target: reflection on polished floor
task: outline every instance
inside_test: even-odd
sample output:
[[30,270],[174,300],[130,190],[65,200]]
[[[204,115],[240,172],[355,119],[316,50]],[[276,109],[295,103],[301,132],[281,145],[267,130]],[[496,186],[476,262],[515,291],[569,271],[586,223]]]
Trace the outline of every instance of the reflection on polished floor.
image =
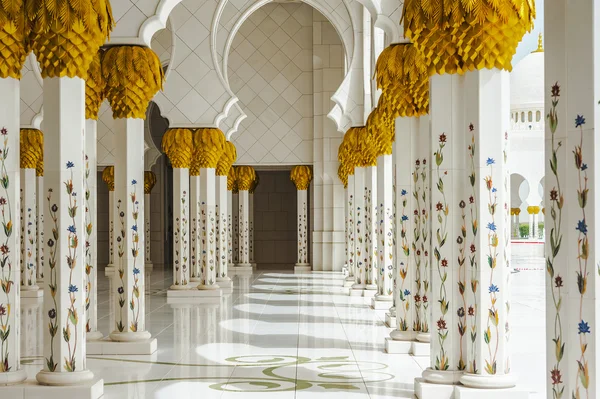
[[[167,305],[166,290],[171,283],[171,271],[154,270],[147,280],[147,328],[158,341],[158,350],[153,356],[88,356],[88,368],[105,382],[105,398],[241,398],[326,398],[411,398],[414,380],[429,363],[428,357],[414,357],[407,355],[392,355],[384,353],[384,342],[390,331],[384,324],[385,311],[371,310],[365,298],[349,297],[343,290],[341,273],[315,273],[298,275],[274,272],[234,277],[234,293],[224,295],[220,305]],[[543,272],[531,271],[515,274],[513,281],[513,366],[522,386],[526,387],[535,399],[544,397],[544,342],[533,338],[532,330],[541,332],[544,327]],[[31,377],[42,367],[41,307],[33,303],[24,303],[22,310],[22,351],[26,370]],[[108,285],[103,278],[99,288],[100,331],[108,331]]]

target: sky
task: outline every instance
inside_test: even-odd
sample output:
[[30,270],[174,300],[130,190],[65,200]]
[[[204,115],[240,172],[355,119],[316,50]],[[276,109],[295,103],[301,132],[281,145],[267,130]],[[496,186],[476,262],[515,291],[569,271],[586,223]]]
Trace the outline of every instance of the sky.
[[513,59],[513,67],[523,58],[536,49],[537,49],[539,33],[543,33],[544,24],[543,22],[544,0],[535,0],[536,12],[536,19],[534,23],[534,28],[531,33],[529,33],[524,36],[517,49],[517,51]]

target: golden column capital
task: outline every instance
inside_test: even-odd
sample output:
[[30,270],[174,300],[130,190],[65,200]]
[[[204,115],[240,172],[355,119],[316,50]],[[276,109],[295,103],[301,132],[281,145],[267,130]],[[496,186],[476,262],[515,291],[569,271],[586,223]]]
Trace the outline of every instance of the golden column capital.
[[185,128],[175,128],[173,129],[168,129],[162,139],[162,149],[170,160],[173,168],[182,168],[189,169],[191,165],[193,153],[193,147],[192,130]]
[[260,182],[260,178],[257,172],[256,175],[256,176],[249,191],[250,194],[254,194],[254,193]]
[[114,191],[115,187],[114,177],[114,166],[108,166],[106,167],[105,167],[102,173],[102,180],[107,184],[109,192],[110,191]]
[[290,179],[294,184],[298,190],[307,190],[309,186],[312,179],[312,171],[310,167],[303,165],[298,166],[294,166],[291,170]]
[[353,169],[358,166],[359,162],[359,152],[357,147],[358,143],[358,135],[361,129],[356,127],[351,127],[346,133],[343,140],[344,146],[344,154],[345,164],[349,168]]
[[347,167],[343,164],[340,163],[339,167],[338,168],[338,176],[341,182],[343,183],[345,189],[348,185],[348,172]]
[[247,166],[238,166],[235,171],[237,186],[240,191],[249,191],[251,188],[254,181],[256,177],[256,173],[253,167]]
[[154,51],[150,48],[138,46],[116,46],[108,49],[102,59],[102,73],[106,86],[106,96],[113,111],[113,118],[118,119],[133,118],[146,119],[146,111],[149,103],[157,92],[162,89],[164,74],[160,60]]
[[236,169],[235,167],[231,167],[228,174],[227,185],[227,187],[228,191],[232,191],[233,193],[237,193],[238,191],[237,184]]
[[37,164],[36,167],[36,176],[39,177],[43,177],[44,175],[44,167],[43,154],[43,150],[41,159],[39,159]]
[[356,166],[362,167],[377,166],[377,149],[375,145],[375,141],[372,135],[370,134],[365,126],[356,128],[356,139],[355,154],[357,161]]
[[527,0],[481,0],[450,2],[443,0],[433,0],[426,2],[418,0],[405,0],[403,14],[404,36],[412,41],[425,58],[430,74],[459,73],[485,68],[489,69],[496,68],[510,71],[512,58],[516,51],[517,46],[524,34],[532,29],[535,16],[534,2]]
[[200,128],[195,131],[193,135],[194,152],[193,167],[198,169],[207,168],[217,168],[219,161],[225,150],[225,145],[226,141],[223,132],[217,128]]
[[151,192],[157,181],[157,178],[154,172],[150,171],[145,171],[144,174],[144,193],[147,194],[151,194]]
[[395,131],[384,118],[381,108],[375,107],[367,119],[367,132],[373,139],[373,145],[374,145],[378,156],[381,155],[391,155],[393,151],[393,144],[395,137]]
[[24,11],[24,0],[14,0],[10,1],[0,1],[0,78],[4,79],[9,78],[20,79],[22,70],[28,51],[27,46],[29,26]]
[[41,158],[43,161],[43,149],[44,145],[43,134],[39,129],[20,129],[20,168],[25,169],[37,169],[38,163]]
[[64,0],[60,2],[60,10],[56,9],[57,1],[35,0],[28,0],[25,5],[25,13],[30,22],[31,32],[29,37],[32,49],[40,65],[42,78],[61,77],[78,77],[86,80],[89,66],[101,45],[103,45],[114,25],[110,4],[110,0]]
[[530,215],[533,214],[539,214],[540,210],[540,206],[529,206],[527,207],[527,211]]
[[86,81],[86,87],[85,91],[86,97],[85,104],[86,102],[86,119],[98,120],[99,109],[105,97],[105,82],[102,75],[101,64],[103,54],[103,50],[99,50],[93,58],[88,70],[88,75]]
[[[402,43],[389,45],[379,56],[376,66],[376,79],[378,88],[383,91],[379,101],[378,108],[382,109],[389,123],[394,121],[396,117],[406,117],[421,116],[428,113],[429,103],[429,77],[426,63],[422,55],[412,43]],[[387,108],[385,112],[382,108]]]
[[218,163],[216,170],[216,175],[221,176],[228,176],[233,163],[237,160],[237,151],[234,144],[230,141],[226,141],[224,146],[224,150]]

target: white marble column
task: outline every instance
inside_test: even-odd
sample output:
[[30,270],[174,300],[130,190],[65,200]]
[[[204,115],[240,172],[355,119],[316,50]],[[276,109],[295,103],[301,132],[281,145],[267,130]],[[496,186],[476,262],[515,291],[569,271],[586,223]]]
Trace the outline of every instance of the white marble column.
[[[354,281],[354,285],[352,286],[351,295],[362,295],[362,292],[365,288],[366,272],[366,268],[368,260],[367,253],[366,237],[365,204],[366,204],[364,188],[366,179],[366,168],[362,167],[355,167],[354,172],[354,218],[355,222],[354,226],[355,240],[355,256]],[[362,291],[359,293],[353,293],[352,291]]]
[[98,331],[98,316],[97,307],[98,303],[97,292],[97,249],[98,245],[97,241],[97,120],[91,119],[86,119],[85,128],[85,157],[86,161],[85,168],[85,211],[86,237],[85,253],[86,293],[86,310],[87,314],[86,333],[86,337],[87,341],[101,339],[104,335]]
[[377,165],[373,166],[367,166],[365,169],[365,183],[364,187],[365,203],[365,216],[366,246],[367,265],[365,271],[365,289],[370,292],[364,294],[371,296],[376,295],[377,285],[376,279],[378,264],[378,255],[377,232],[378,228],[377,215]]
[[229,257],[229,236],[230,232],[229,221],[229,212],[228,214],[230,192],[227,188],[227,175],[218,175],[216,178],[216,207],[217,221],[216,225],[217,237],[217,276],[216,280],[218,285],[224,288],[231,287],[231,279],[228,275]]
[[202,227],[200,222],[202,218],[201,214],[200,195],[200,169],[196,162],[192,159],[192,165],[190,169],[189,198],[190,198],[189,209],[190,259],[190,281],[197,283],[202,283],[202,249],[201,239],[202,233]]
[[232,190],[229,189],[229,182],[227,188],[227,251],[228,269],[232,270],[234,266],[233,255],[233,224],[232,220],[233,216],[232,214],[233,204],[233,195]]
[[354,168],[348,168],[351,172],[348,176],[348,183],[345,191],[346,195],[346,211],[347,227],[346,231],[347,239],[347,258],[348,276],[345,281],[345,286],[350,286],[354,284],[354,278],[356,259],[355,228],[355,211],[354,207],[355,189],[355,185]]
[[190,252],[189,241],[190,229],[189,225],[190,211],[189,197],[190,187],[189,169],[185,168],[173,168],[173,215],[174,219],[173,228],[173,283],[170,288],[172,290],[185,290],[193,288],[194,284],[190,284],[190,268],[189,262]]
[[248,248],[249,248],[249,194],[248,190],[239,190],[239,225],[238,229],[239,235],[239,260],[238,267],[244,268],[251,267]]
[[545,133],[545,185],[544,183],[546,277],[546,397],[595,398],[600,395],[600,356],[598,349],[600,334],[598,316],[600,309],[600,277],[598,272],[600,240],[597,229],[599,176],[598,169],[598,134],[596,130],[600,98],[598,87],[600,77],[598,29],[600,25],[597,0],[572,4],[551,0],[544,3],[544,19],[553,22],[545,26],[545,105],[548,115]]
[[249,240],[249,244],[248,248],[249,252],[249,261],[253,268],[256,269],[256,263],[254,259],[254,194],[255,186],[249,192]]
[[45,78],[43,100],[45,138],[44,153],[54,155],[46,157],[45,166],[44,188],[46,192],[45,207],[48,212],[44,227],[47,240],[45,251],[46,261],[44,273],[46,281],[44,289],[44,312],[47,328],[44,339],[43,370],[37,374],[37,380],[44,385],[64,385],[80,383],[93,379],[93,375],[86,367],[86,350],[85,333],[86,329],[85,290],[85,194],[84,184],[85,166],[84,156],[85,108],[85,83],[82,78]]
[[27,376],[20,363],[20,338],[17,332],[20,328],[20,279],[19,266],[20,262],[19,237],[18,231],[20,227],[19,222],[20,176],[19,160],[20,82],[15,77],[0,78],[0,91],[2,95],[0,99],[0,151],[0,175],[5,183],[0,185],[0,206],[1,222],[4,228],[0,230],[0,248],[4,249],[0,254],[0,260],[5,266],[0,269],[0,284],[3,288],[0,293],[0,329],[10,332],[4,334],[4,338],[0,345],[0,384],[14,384],[25,380]]
[[240,264],[239,247],[240,243],[239,226],[239,191],[235,187],[232,192],[232,236],[232,257],[233,263],[236,267]]
[[238,229],[239,239],[239,262],[237,266],[237,270],[242,271],[251,271],[252,269],[250,262],[249,251],[249,192],[256,178],[256,174],[253,168],[248,166],[238,166],[236,169],[236,179],[239,191],[239,209],[239,225]]
[[297,190],[297,262],[295,266],[295,271],[302,272],[310,272],[311,268],[308,257],[308,190],[312,177],[312,170],[307,166],[294,166],[291,171],[290,178],[294,184]]
[[[37,273],[36,271],[37,251],[36,238],[37,240],[36,211],[37,194],[36,191],[36,170],[37,158],[35,153],[39,153],[39,149],[27,149],[32,145],[22,138],[21,143],[21,171],[20,175],[21,181],[20,227],[21,233],[20,245],[21,257],[21,296],[37,296],[39,288],[36,282]],[[22,135],[29,130],[22,130],[20,135]],[[36,158],[31,160],[32,156]],[[27,164],[28,159],[30,164]]]
[[377,230],[378,252],[379,263],[377,272],[378,276],[378,291],[375,297],[376,301],[387,302],[392,302],[393,298],[393,280],[395,256],[394,251],[394,231],[393,233],[394,219],[393,204],[394,198],[393,173],[394,163],[392,154],[383,154],[378,157],[377,164],[378,171],[377,174],[378,182],[377,187],[378,193],[377,197],[378,203]]
[[200,168],[200,205],[199,226],[201,255],[200,260],[202,276],[201,282],[197,288],[201,290],[220,290],[216,280],[217,264],[216,247],[217,243],[216,224],[216,197],[215,193],[216,189],[215,168]]
[[109,230],[108,235],[109,243],[109,258],[108,263],[105,268],[105,276],[108,280],[109,302],[109,328],[112,328],[115,324],[115,302],[114,298],[116,294],[113,283],[115,275],[114,258],[114,235],[115,231],[114,218],[115,211],[114,190],[114,166],[108,166],[104,168],[102,175],[102,180],[107,184],[108,190],[108,216]]
[[[466,310],[459,289],[460,284],[466,287],[466,264],[463,257],[467,255],[464,250],[465,240],[460,244],[456,241],[458,236],[462,234],[463,224],[470,221],[469,217],[477,218],[478,210],[472,206],[466,207],[468,199],[466,185],[469,172],[467,168],[468,156],[467,148],[470,143],[467,136],[469,122],[464,117],[465,112],[463,99],[465,95],[463,76],[446,74],[430,77],[431,153],[431,211],[432,231],[430,252],[431,256],[431,297],[429,298],[432,328],[430,354],[430,367],[424,371],[423,376],[427,382],[442,384],[447,384],[449,392],[453,392],[452,384],[457,383],[467,362],[467,335],[459,333],[459,325],[464,333],[469,326],[464,326]],[[472,316],[468,321],[476,322],[476,316]],[[463,267],[459,267],[458,258],[462,259]]]
[[169,159],[173,168],[173,283],[169,290],[187,290],[193,288],[196,284],[190,284],[190,267],[189,263],[190,251],[189,241],[190,229],[189,225],[190,211],[190,174],[189,169],[191,165],[193,152],[192,129],[168,129],[162,140],[162,148]]
[[37,202],[36,200],[37,217],[36,221],[37,227],[37,238],[36,242],[37,246],[36,252],[37,258],[37,266],[36,270],[37,276],[36,280],[39,287],[43,287],[44,283],[44,274],[43,276],[44,269],[43,265],[44,261],[44,249],[45,245],[44,240],[44,215],[45,193],[43,183],[44,179],[43,174],[44,173],[43,166],[43,159],[42,162],[38,162],[38,167],[36,173],[36,178],[37,186],[36,184]]
[[147,244],[145,247],[145,264],[147,272],[153,270],[153,264],[151,254],[151,207],[151,193],[156,183],[156,175],[151,171],[145,171],[144,174],[144,212],[145,228],[146,230],[145,235]]
[[143,188],[144,170],[144,120],[137,118],[114,119],[119,134],[115,135],[115,190],[114,194],[116,203],[114,218],[117,232],[114,245],[117,255],[115,259],[116,276],[113,281],[113,289],[116,289],[115,300],[115,326],[110,335],[111,340],[121,342],[149,340],[151,334],[145,330],[144,291],[145,266],[144,251],[145,241]]

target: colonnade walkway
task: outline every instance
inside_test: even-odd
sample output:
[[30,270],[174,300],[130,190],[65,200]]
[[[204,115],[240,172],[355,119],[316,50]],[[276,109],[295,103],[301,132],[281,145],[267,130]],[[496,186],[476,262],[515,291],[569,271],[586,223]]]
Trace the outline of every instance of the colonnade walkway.
[[[220,304],[168,304],[166,292],[172,282],[172,270],[153,270],[147,278],[146,306],[148,331],[159,340],[158,351],[152,355],[106,356],[87,356],[87,366],[96,377],[105,379],[104,398],[178,398],[298,399],[411,398],[414,381],[429,364],[429,358],[385,353],[385,339],[392,330],[384,324],[385,312],[371,309],[368,298],[349,296],[343,286],[344,276],[340,273],[324,273],[296,274],[268,271],[235,276],[233,293],[222,296]],[[513,262],[526,269],[513,276],[512,304],[512,366],[521,386],[530,391],[532,399],[544,398],[544,332],[544,273],[542,260]],[[42,307],[27,303],[22,306],[22,342],[24,366],[29,376],[34,376],[42,366],[42,339],[38,325],[42,320]],[[109,308],[107,279],[100,279],[98,288],[99,302],[99,330],[108,331]]]

